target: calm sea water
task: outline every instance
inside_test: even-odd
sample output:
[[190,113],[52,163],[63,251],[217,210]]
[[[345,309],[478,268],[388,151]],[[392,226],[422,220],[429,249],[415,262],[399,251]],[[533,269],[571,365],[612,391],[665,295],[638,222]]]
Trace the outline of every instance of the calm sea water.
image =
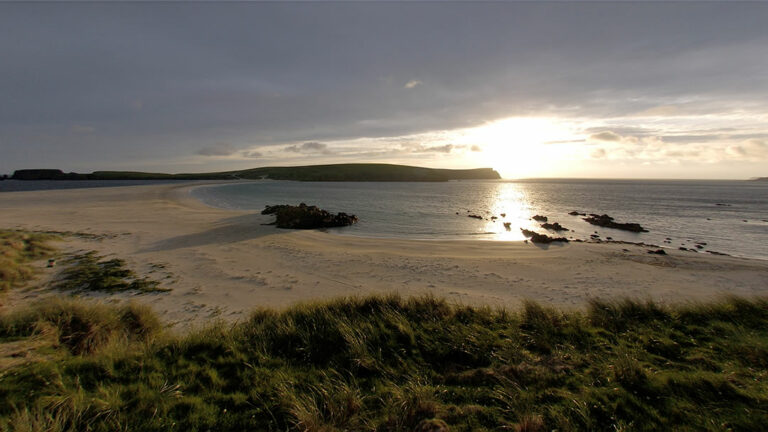
[[71,189],[84,188],[107,187],[130,186],[170,183],[181,183],[186,181],[180,180],[54,180],[47,180],[23,181],[13,180],[0,181],[0,192],[28,191],[43,190]]
[[[260,210],[266,205],[307,203],[335,212],[341,211],[357,215],[361,221],[354,226],[329,230],[338,234],[371,237],[394,237],[426,239],[524,240],[520,228],[544,231],[531,217],[537,214],[548,216],[550,222],[557,222],[574,231],[560,234],[569,237],[585,239],[597,231],[601,238],[655,244],[670,248],[693,247],[695,242],[707,242],[702,252],[709,250],[750,258],[768,259],[768,183],[743,181],[646,181],[612,180],[526,180],[522,181],[463,181],[439,183],[314,183],[279,181],[263,181],[201,187],[193,190],[193,195],[208,205],[233,209]],[[576,216],[567,215],[572,210],[611,215],[619,222],[638,222],[651,232],[633,233],[592,226]],[[469,218],[469,213],[484,216],[484,220]],[[502,222],[510,222],[510,229],[506,230]]]

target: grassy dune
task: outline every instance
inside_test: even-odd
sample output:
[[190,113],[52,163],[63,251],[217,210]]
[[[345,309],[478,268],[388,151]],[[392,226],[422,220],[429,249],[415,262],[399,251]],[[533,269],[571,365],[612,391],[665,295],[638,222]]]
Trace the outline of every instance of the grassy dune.
[[431,297],[406,299],[391,296],[347,299],[298,306],[282,311],[258,310],[246,321],[235,325],[217,324],[181,337],[165,333],[149,310],[138,306],[111,307],[59,300],[45,302],[0,318],[0,342],[39,341],[26,363],[0,371],[0,428],[14,430],[315,430],[516,430],[520,431],[617,430],[766,430],[768,426],[768,300],[729,299],[713,303],[676,307],[629,301],[618,303],[593,302],[586,311],[566,313],[529,303],[517,312],[456,306]]
[[0,230],[0,292],[24,283],[32,278],[34,274],[33,267],[29,264],[33,261],[49,257],[54,254],[55,249],[47,243],[57,238],[55,235],[8,230]]

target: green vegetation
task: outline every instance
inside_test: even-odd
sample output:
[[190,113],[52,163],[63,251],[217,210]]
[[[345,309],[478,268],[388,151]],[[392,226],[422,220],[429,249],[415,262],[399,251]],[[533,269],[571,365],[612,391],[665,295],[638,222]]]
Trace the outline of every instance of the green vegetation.
[[707,304],[673,307],[630,301],[615,303],[593,302],[585,312],[562,312],[528,302],[520,312],[458,306],[430,297],[408,299],[390,296],[346,299],[296,306],[284,311],[258,310],[247,321],[234,325],[217,324],[181,337],[159,333],[157,322],[146,309],[131,306],[112,308],[69,302],[42,303],[0,319],[0,341],[42,338],[50,342],[33,361],[0,371],[0,428],[15,430],[185,430],[313,430],[496,430],[538,431],[601,430],[766,430],[768,426],[768,300],[729,299]]
[[265,167],[245,170],[213,173],[195,173],[173,174],[135,172],[121,171],[96,171],[90,174],[64,173],[60,170],[43,170],[37,169],[17,170],[11,178],[21,180],[214,180],[237,179],[260,179],[265,178],[277,180],[317,181],[438,181],[484,179],[499,179],[500,175],[491,168],[470,169],[464,170],[438,169],[386,164],[334,164],[326,165],[283,167]]
[[32,278],[34,271],[29,262],[52,256],[54,249],[46,244],[49,240],[56,239],[54,235],[10,230],[0,230],[0,292],[20,284]]
[[126,291],[138,291],[142,293],[159,292],[167,292],[171,289],[159,287],[159,282],[145,278],[140,278],[131,270],[125,267],[125,261],[117,258],[106,260],[101,256],[96,255],[95,251],[91,251],[84,254],[76,255],[66,261],[71,265],[62,272],[60,280],[55,284],[55,288],[77,293],[93,291],[100,291],[112,293]]

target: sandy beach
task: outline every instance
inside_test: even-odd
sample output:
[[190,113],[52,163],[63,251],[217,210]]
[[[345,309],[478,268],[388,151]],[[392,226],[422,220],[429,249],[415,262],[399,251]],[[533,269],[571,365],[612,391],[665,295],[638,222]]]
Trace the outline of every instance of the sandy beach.
[[[647,298],[663,302],[681,302],[705,300],[726,294],[749,296],[768,294],[768,262],[672,250],[665,256],[647,254],[648,248],[634,245],[578,243],[546,247],[518,242],[469,241],[427,241],[360,238],[313,231],[287,231],[266,225],[273,217],[250,212],[213,209],[190,197],[190,189],[208,182],[182,184],[0,193],[0,228],[81,233],[66,236],[56,245],[65,254],[94,250],[103,255],[123,258],[136,273],[161,281],[170,293],[103,296],[106,301],[132,300],[150,304],[166,321],[182,329],[214,319],[239,320],[255,307],[283,307],[303,301],[344,296],[395,292],[405,295],[431,293],[462,304],[516,307],[524,298],[563,308],[581,307],[591,298]],[[47,295],[58,294],[46,287],[62,267],[49,269],[40,264],[40,274],[30,288],[10,291],[1,302],[4,308]]]

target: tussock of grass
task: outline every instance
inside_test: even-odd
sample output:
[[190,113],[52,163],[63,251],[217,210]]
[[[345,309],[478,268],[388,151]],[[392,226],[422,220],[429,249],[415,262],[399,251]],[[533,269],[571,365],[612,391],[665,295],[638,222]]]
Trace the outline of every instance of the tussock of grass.
[[87,303],[78,301],[58,298],[48,298],[21,310],[0,317],[0,340],[26,338],[39,335],[47,336],[74,355],[91,354],[108,345],[122,345],[135,341],[148,341],[158,334],[161,328],[159,320],[147,306],[132,304],[118,307]]
[[0,292],[16,286],[32,278],[34,272],[29,263],[36,260],[46,258],[53,254],[54,249],[46,244],[49,240],[56,239],[53,235],[10,230],[0,230]]
[[[519,431],[632,430],[766,430],[768,426],[768,388],[764,355],[768,350],[768,301],[733,298],[700,305],[669,307],[647,302],[593,302],[586,312],[563,312],[528,302],[520,312],[455,306],[431,297],[405,299],[395,296],[378,296],[300,305],[283,311],[256,310],[248,321],[232,326],[221,324],[181,337],[156,337],[156,328],[142,311],[138,318],[122,309],[85,314],[122,340],[123,351],[87,347],[109,346],[99,331],[83,331],[91,342],[61,343],[54,361],[33,363],[4,371],[0,381],[0,423],[11,429],[31,425],[26,430],[278,430],[325,431],[354,430],[515,430]],[[21,338],[49,325],[69,335],[73,316],[84,316],[84,312],[66,312],[64,307],[39,306],[37,312],[22,312],[2,318],[2,334]],[[66,306],[78,311],[77,303]]]
[[171,289],[159,287],[159,282],[144,278],[140,278],[131,270],[125,266],[125,261],[117,258],[106,260],[101,256],[96,255],[95,251],[91,251],[84,254],[76,255],[67,261],[72,265],[62,272],[60,281],[56,284],[55,288],[78,293],[96,291],[111,293],[127,291],[137,291],[142,293],[161,292],[167,292]]

